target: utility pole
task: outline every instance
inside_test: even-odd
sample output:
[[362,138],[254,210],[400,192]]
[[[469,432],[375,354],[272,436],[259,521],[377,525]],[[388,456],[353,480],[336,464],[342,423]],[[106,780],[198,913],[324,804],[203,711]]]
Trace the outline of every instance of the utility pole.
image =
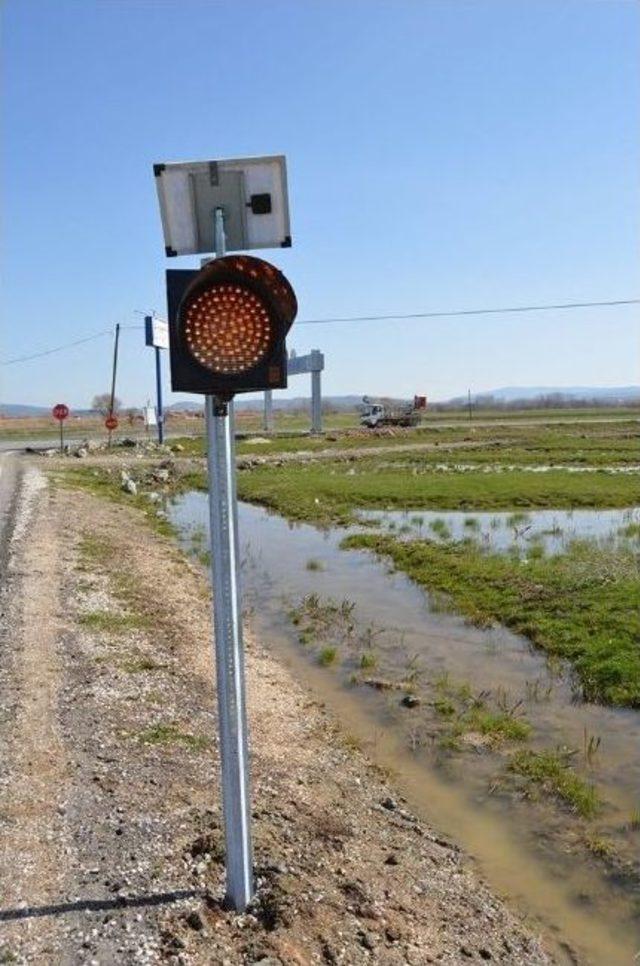
[[[114,408],[118,355],[120,324],[116,322],[115,331],[114,348],[112,374],[112,380],[109,410],[108,416],[112,418]],[[108,446],[111,447],[111,430],[109,430],[108,442]]]
[[469,420],[471,421],[473,417],[472,410],[471,393],[469,388],[468,390],[468,406]]

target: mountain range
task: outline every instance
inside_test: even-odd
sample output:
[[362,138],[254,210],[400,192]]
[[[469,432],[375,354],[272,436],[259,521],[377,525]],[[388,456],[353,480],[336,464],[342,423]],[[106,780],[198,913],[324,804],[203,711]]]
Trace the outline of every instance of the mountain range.
[[[529,403],[536,399],[548,399],[602,402],[604,404],[618,404],[640,400],[640,386],[606,387],[589,387],[583,386],[561,387],[539,386],[535,387],[504,387],[471,395],[474,402],[486,403],[490,398],[499,404],[507,404],[522,400]],[[0,416],[11,417],[34,417],[50,414],[50,407],[21,404],[0,404]],[[324,406],[336,409],[354,411],[362,402],[362,395],[323,396]],[[309,408],[309,397],[274,398],[274,408],[291,411]],[[172,412],[189,411],[201,408],[202,404],[195,400],[175,402],[166,408]],[[236,409],[253,411],[262,409],[263,399],[244,399],[240,397],[236,402]],[[437,401],[442,405],[466,405],[467,397],[461,396],[445,401]],[[88,409],[75,409],[74,415],[90,415],[92,411]]]

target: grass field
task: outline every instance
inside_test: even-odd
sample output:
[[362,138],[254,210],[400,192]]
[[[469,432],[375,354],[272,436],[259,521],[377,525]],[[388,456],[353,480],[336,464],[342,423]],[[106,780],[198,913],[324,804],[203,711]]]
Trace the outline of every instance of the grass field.
[[441,546],[426,540],[403,542],[393,537],[374,534],[359,534],[346,537],[344,547],[369,549],[392,560],[395,566],[424,587],[447,595],[455,608],[480,625],[496,621],[522,634],[549,653],[572,661],[578,673],[586,699],[612,704],[640,707],[640,570],[637,552],[629,548],[597,547],[589,542],[576,542],[562,555],[540,559],[524,558],[519,560],[486,552],[469,542]]
[[[459,427],[480,428],[484,424],[500,423],[511,424],[532,421],[542,421],[546,423],[578,421],[582,423],[605,420],[609,422],[640,419],[640,407],[601,407],[597,408],[570,409],[478,410],[470,422],[466,410],[427,411],[423,423],[426,429],[456,423]],[[8,417],[0,415],[0,439],[56,438],[60,432],[58,424],[51,416]],[[165,414],[167,432],[172,435],[181,433],[203,436],[204,422],[201,415],[170,411]],[[310,428],[310,414],[304,411],[274,411],[276,433],[307,433]],[[105,434],[103,418],[95,416],[74,416],[73,412],[65,424],[65,431],[74,437],[83,436],[98,437]],[[323,417],[323,427],[326,432],[354,429],[359,427],[359,412],[326,412]],[[243,411],[239,408],[236,412],[236,429],[242,433],[263,433],[262,411]],[[141,419],[130,419],[124,410],[120,415],[120,425],[113,438],[146,433]],[[314,446],[323,444],[321,439],[308,441]]]
[[[279,467],[264,464],[240,474],[239,485],[242,498],[268,506],[295,520],[348,523],[354,509],[452,509],[473,510],[539,508],[620,507],[640,504],[640,473],[620,471],[640,465],[640,426],[634,419],[605,423],[574,423],[550,426],[512,425],[501,427],[478,427],[472,431],[458,427],[423,428],[407,431],[400,436],[337,437],[332,441],[323,440],[322,447],[343,451],[358,446],[374,447],[379,451],[359,457],[351,464],[336,462],[287,464]],[[280,440],[259,449],[261,453],[308,447],[308,440]],[[436,448],[395,451],[395,447],[438,443]],[[239,443],[239,453],[259,450],[247,443]],[[589,468],[594,472],[570,472],[562,467]]]
[[521,472],[487,473],[480,469],[463,472],[443,472],[424,470],[416,475],[402,467],[381,466],[370,460],[358,461],[357,469],[334,463],[295,465],[276,467],[262,466],[239,475],[239,494],[243,499],[270,507],[290,519],[321,523],[347,523],[353,520],[353,509],[450,509],[470,510],[552,508],[626,507],[640,503],[640,475],[611,474],[604,471],[586,474],[570,474],[561,469],[541,474]]
[[[391,459],[394,447],[425,444],[444,447],[451,443],[485,444],[479,449],[467,446],[458,461],[483,463],[504,462],[521,464],[546,463],[584,465],[619,465],[640,463],[640,421],[636,419],[620,419],[609,422],[588,420],[547,424],[521,424],[516,419],[506,424],[469,425],[427,424],[414,429],[396,429],[391,433],[380,433],[337,427],[327,435],[317,436],[258,435],[259,443],[242,437],[237,440],[237,452],[241,455],[264,455],[292,452],[312,452],[330,449],[346,451],[363,447],[388,450]],[[177,439],[189,455],[204,455],[205,445],[204,436]],[[416,461],[433,463],[441,460],[441,454],[435,450],[415,457]],[[399,453],[397,459],[408,460],[406,453]]]
[[[600,422],[587,420],[541,425],[512,422],[505,426],[425,427],[391,436],[333,434],[333,439],[278,438],[265,445],[239,441],[238,452],[289,452],[314,446],[342,451],[369,444],[374,450],[348,461],[303,459],[278,465],[265,463],[238,472],[239,497],[268,507],[290,519],[325,525],[353,523],[356,509],[425,509],[473,511],[634,507],[640,504],[640,424],[631,418]],[[424,540],[398,541],[391,536],[370,533],[349,537],[348,546],[366,547],[393,559],[394,565],[425,586],[449,595],[455,607],[480,623],[496,620],[523,634],[547,652],[573,661],[586,697],[609,703],[640,707],[640,585],[637,547],[575,543],[558,556],[497,556],[468,541],[455,544]],[[131,503],[110,478],[77,468],[66,479],[115,497]],[[180,489],[207,486],[204,468],[189,467],[175,482]],[[202,440],[184,440],[183,455],[202,455]],[[395,451],[393,447],[436,443],[438,448]],[[473,441],[474,447],[447,448],[465,441]],[[148,511],[144,496],[132,498]],[[587,472],[572,472],[568,467],[588,468]]]
[[[352,523],[355,509],[520,510],[538,508],[564,509],[640,506],[640,473],[631,469],[640,463],[640,429],[635,419],[612,423],[578,423],[541,426],[508,425],[496,437],[495,428],[477,428],[473,437],[481,446],[447,451],[448,431],[439,450],[393,453],[393,441],[382,444],[380,452],[349,464],[335,462],[290,464],[275,467],[264,465],[239,474],[241,498],[268,506],[289,518],[328,525]],[[395,565],[425,587],[447,595],[455,608],[480,624],[497,621],[522,634],[550,654],[569,659],[575,667],[586,698],[610,704],[640,707],[640,566],[638,549],[577,541],[559,556],[520,558],[489,553],[472,542],[441,544],[425,540],[403,541],[374,533],[348,536],[345,546],[368,548],[391,559]],[[591,467],[593,472],[570,472],[566,466]],[[551,471],[534,472],[552,465]]]

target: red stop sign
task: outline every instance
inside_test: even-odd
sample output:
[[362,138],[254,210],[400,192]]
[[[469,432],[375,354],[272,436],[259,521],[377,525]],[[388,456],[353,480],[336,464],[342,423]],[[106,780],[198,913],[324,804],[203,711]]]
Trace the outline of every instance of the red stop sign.
[[116,429],[118,425],[118,420],[116,416],[111,414],[106,417],[105,422],[105,426],[107,430],[111,431]]
[[69,415],[69,407],[65,404],[59,403],[54,406],[52,410],[52,414],[55,419],[62,421],[66,419]]

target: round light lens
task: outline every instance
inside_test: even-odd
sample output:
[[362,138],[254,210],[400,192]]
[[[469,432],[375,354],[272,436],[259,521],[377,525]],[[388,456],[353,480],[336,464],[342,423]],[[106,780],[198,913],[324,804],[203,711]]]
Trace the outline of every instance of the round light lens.
[[268,352],[271,340],[271,323],[269,314],[261,299],[250,290],[230,284],[221,284],[202,293],[190,302],[185,313],[184,333],[187,345],[194,358],[204,367],[213,372],[224,375],[235,375],[240,374],[256,366]]

